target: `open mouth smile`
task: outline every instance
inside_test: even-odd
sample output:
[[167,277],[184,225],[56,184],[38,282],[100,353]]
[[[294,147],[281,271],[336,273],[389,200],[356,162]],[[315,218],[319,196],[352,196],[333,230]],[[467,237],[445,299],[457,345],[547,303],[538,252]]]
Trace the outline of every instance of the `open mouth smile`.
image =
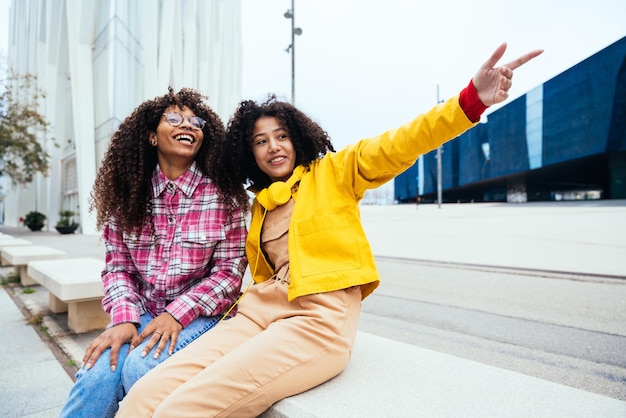
[[192,144],[195,142],[195,138],[193,136],[186,134],[181,134],[176,136],[175,135],[175,139],[180,142],[189,142],[187,143]]

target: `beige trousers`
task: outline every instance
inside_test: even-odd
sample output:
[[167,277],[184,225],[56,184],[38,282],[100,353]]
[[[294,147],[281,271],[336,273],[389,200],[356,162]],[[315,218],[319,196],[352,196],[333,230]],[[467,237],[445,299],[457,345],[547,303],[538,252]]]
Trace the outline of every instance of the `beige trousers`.
[[361,305],[361,293],[358,287],[343,290],[300,297],[287,302],[287,284],[277,281],[269,280],[253,286],[241,300],[238,313],[234,318],[224,321],[148,373],[135,384],[120,405],[117,418],[162,417],[256,417],[280,399],[308,390],[328,380],[340,373],[347,365],[356,333]]

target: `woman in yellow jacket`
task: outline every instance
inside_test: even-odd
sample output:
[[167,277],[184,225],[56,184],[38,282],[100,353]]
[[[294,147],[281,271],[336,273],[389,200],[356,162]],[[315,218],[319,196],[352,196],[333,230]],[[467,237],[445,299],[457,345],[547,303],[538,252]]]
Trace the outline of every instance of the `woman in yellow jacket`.
[[272,98],[261,104],[243,101],[230,122],[221,162],[230,173],[230,185],[249,182],[255,194],[246,250],[254,284],[239,303],[239,312],[234,318],[222,322],[136,383],[121,405],[118,417],[255,417],[278,401],[316,386],[339,374],[347,365],[356,332],[362,299],[371,293],[380,281],[371,250],[360,221],[358,203],[367,189],[378,187],[411,166],[418,157],[471,128],[486,108],[507,98],[514,69],[540,54],[541,50],[533,51],[501,67],[494,67],[507,48],[504,43],[494,53],[460,94],[401,127],[335,152],[326,132],[308,117],[291,105]]

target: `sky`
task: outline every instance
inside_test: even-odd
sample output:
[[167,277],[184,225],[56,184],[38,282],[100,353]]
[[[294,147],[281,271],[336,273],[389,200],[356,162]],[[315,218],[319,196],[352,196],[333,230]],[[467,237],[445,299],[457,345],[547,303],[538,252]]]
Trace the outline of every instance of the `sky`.
[[[444,0],[430,1],[408,0],[295,0],[295,25],[303,30],[295,39],[295,104],[320,124],[330,135],[336,149],[401,125],[434,105],[440,100],[456,95],[502,42],[507,42],[508,49],[501,61],[502,65],[533,49],[545,49],[543,54],[516,70],[508,102],[545,82],[618,40],[626,36],[626,0],[569,1],[545,0]],[[291,42],[291,20],[283,16],[291,6],[291,0],[243,0],[243,94],[246,99],[264,100],[271,91],[286,101],[291,100],[291,56],[285,50]]]
[[[295,24],[303,33],[295,38],[295,104],[316,121],[329,133],[336,149],[363,138],[373,136],[406,122],[442,100],[457,94],[502,41],[509,44],[501,63],[506,63],[533,49],[545,49],[543,54],[515,71],[509,102],[580,62],[626,35],[626,0],[515,0],[314,0],[295,0]],[[291,6],[292,0],[242,0],[243,99],[264,100],[270,92],[284,100],[291,101],[291,54],[284,51],[291,44],[291,20],[283,16]],[[0,0],[0,53],[6,53],[9,0]]]

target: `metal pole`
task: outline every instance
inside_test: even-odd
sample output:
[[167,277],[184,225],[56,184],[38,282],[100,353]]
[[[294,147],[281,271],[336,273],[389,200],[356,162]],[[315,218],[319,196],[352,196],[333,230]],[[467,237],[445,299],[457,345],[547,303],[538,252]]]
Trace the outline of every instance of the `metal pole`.
[[442,198],[442,171],[441,154],[442,150],[440,145],[437,150],[437,198],[438,208],[441,208]]
[[[437,149],[437,157],[436,155],[437,163],[437,196],[438,208],[441,208],[442,198],[442,146],[440,145]],[[441,103],[439,97],[439,86],[437,83],[437,104]]]
[[295,1],[291,0],[291,9],[284,13],[285,18],[291,19],[291,43],[285,51],[291,54],[291,102],[295,107],[295,35],[302,35],[302,28],[295,28]]
[[295,17],[294,0],[291,0],[291,102],[295,107]]

